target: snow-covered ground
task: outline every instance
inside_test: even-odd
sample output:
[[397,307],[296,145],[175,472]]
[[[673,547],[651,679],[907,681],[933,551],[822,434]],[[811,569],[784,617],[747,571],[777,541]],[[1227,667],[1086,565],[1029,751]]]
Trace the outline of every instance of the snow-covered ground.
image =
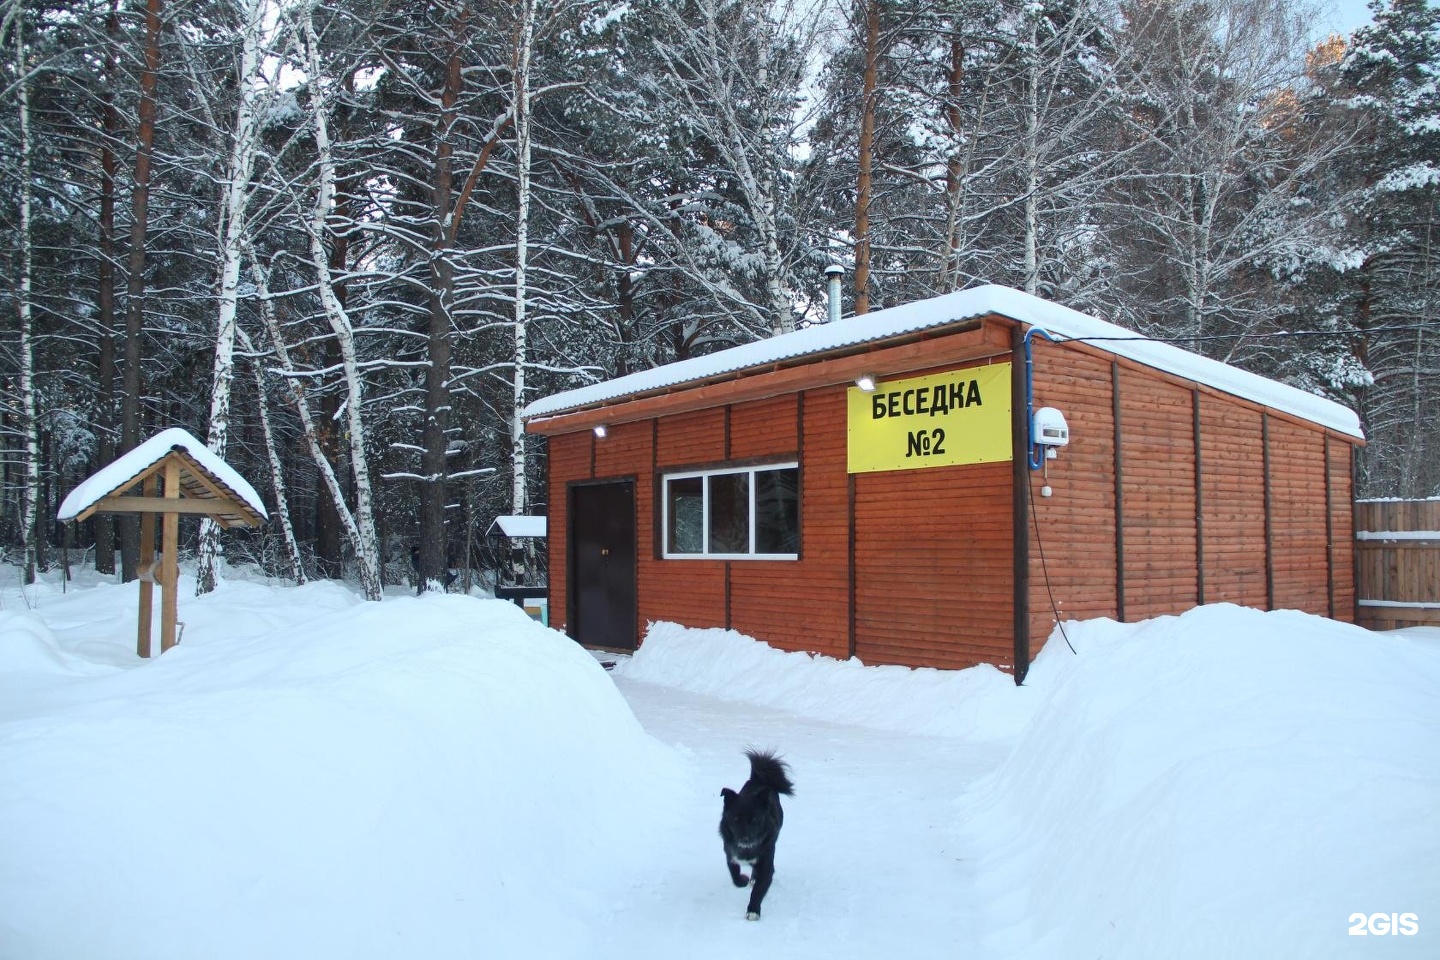
[[[196,599],[181,581],[182,644],[151,662],[133,656],[136,589],[95,580],[21,588],[13,571],[0,567],[0,959],[92,958],[731,957],[1287,957],[1440,956],[1440,630],[1376,634],[1306,615],[1212,606],[1142,624],[1076,623],[1047,646],[1021,689],[990,667],[956,673],[869,667],[777,651],[732,633],[655,624],[642,651],[607,674],[593,657],[504,602],[457,596],[393,596],[376,605],[333,583],[288,587],[230,571],[217,593]],[[717,833],[721,787],[742,785],[747,745],[779,749],[795,779],[763,921],[744,921],[745,893],[731,887]]]

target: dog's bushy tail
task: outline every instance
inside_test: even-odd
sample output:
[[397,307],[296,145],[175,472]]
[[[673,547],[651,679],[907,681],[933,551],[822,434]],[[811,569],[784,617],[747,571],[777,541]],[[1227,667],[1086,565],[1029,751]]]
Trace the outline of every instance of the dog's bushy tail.
[[751,749],[745,752],[751,763],[751,780],[780,794],[793,795],[793,785],[789,779],[787,766],[771,751],[762,751]]

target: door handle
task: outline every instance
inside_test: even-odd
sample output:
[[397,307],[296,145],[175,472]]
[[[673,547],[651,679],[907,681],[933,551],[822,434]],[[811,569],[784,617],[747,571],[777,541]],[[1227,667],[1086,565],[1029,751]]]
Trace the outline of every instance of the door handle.
[[601,548],[600,553],[602,557],[608,556],[610,554],[610,550],[607,548]]

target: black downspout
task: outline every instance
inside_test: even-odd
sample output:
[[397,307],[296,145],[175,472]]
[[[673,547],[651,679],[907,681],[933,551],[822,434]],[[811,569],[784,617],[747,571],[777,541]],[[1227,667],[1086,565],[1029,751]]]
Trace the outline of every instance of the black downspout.
[[1114,469],[1116,581],[1117,621],[1126,622],[1125,571],[1124,461],[1123,454],[1122,408],[1118,362],[1112,361],[1111,365],[1114,448]]
[[1336,614],[1335,601],[1334,539],[1333,516],[1333,495],[1330,444],[1330,437],[1327,431],[1322,437],[1324,457],[1325,489],[1326,531],[1327,607],[1329,618],[1334,619]]
[[1198,388],[1192,391],[1192,427],[1194,446],[1195,492],[1195,510],[1197,577],[1196,584],[1198,605],[1205,605],[1205,581],[1206,577],[1205,558],[1204,500],[1203,483],[1204,466],[1202,446],[1201,403],[1201,394]]
[[1028,405],[1025,371],[1020,368],[1024,354],[1024,332],[1018,324],[1012,329],[1012,493],[1014,677],[1017,687],[1025,681],[1030,661],[1029,572],[1028,528],[1029,520],[1029,424],[1025,422]]
[[1262,453],[1264,522],[1267,610],[1275,610],[1274,541],[1272,489],[1271,478],[1271,457],[1268,412],[1262,412]]
[[[733,629],[732,606],[732,561],[723,560],[724,583],[725,626],[727,630]],[[732,440],[731,436],[732,406],[727,404],[724,408],[723,427],[723,459],[728,462],[731,458]]]
[[856,594],[857,581],[856,560],[856,475],[847,471],[847,562],[848,598],[847,658],[856,657],[857,641]]

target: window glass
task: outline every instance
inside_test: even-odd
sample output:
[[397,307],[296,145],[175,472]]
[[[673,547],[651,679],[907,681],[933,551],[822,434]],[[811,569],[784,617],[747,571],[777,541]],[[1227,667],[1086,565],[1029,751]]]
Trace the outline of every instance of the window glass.
[[799,554],[799,469],[794,463],[781,465],[699,471],[690,475],[672,475],[663,477],[664,517],[664,554],[669,557],[696,557],[705,556],[794,558]]
[[756,540],[755,552],[762,554],[793,554],[799,551],[799,531],[798,468],[757,471],[755,477]]
[[669,540],[666,551],[673,553],[703,553],[703,477],[688,477],[672,479],[667,482],[668,498],[668,522]]
[[709,485],[709,503],[710,533],[708,553],[717,554],[741,554],[750,552],[749,539],[749,473],[724,473],[711,475],[707,478]]

